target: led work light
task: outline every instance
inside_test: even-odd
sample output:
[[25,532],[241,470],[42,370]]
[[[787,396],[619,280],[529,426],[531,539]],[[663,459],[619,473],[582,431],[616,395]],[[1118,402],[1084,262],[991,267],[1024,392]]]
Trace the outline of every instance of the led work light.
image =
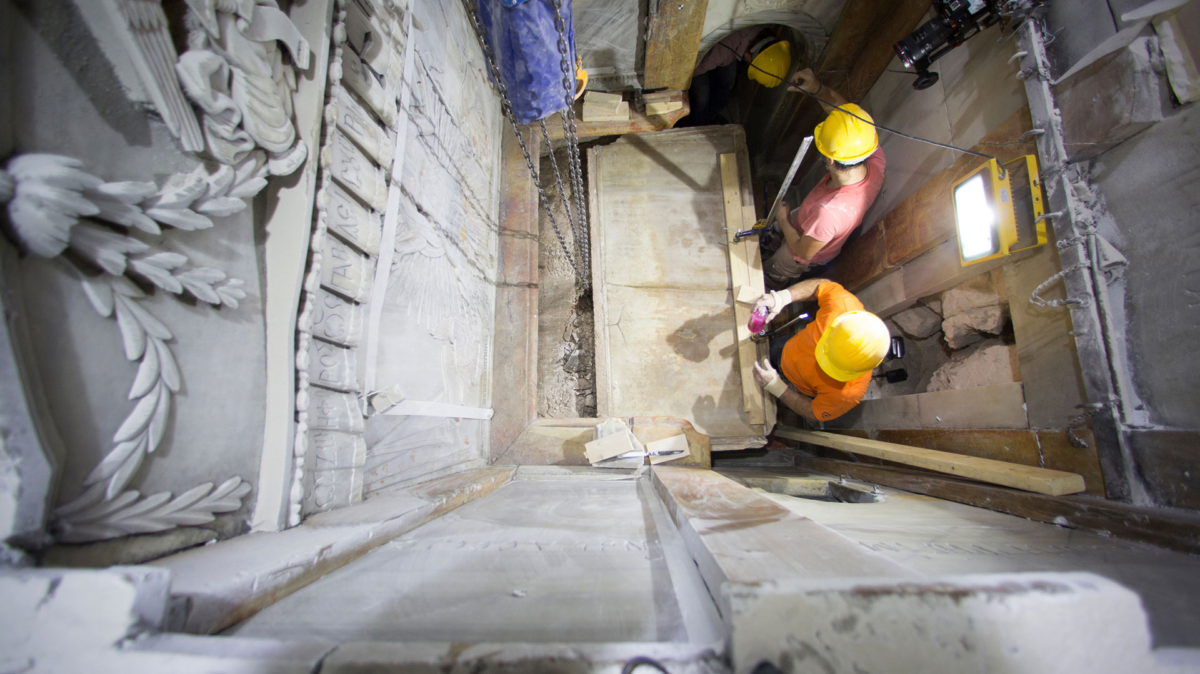
[[1046,242],[1046,226],[1043,219],[1044,209],[1036,158],[1031,154],[1002,165],[994,158],[952,185],[952,193],[961,262],[964,266],[1002,257]]

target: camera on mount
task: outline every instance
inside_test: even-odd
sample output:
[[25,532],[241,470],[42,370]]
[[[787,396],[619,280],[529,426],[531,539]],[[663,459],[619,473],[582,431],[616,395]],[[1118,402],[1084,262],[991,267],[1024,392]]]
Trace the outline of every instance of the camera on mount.
[[1001,6],[1015,4],[998,0],[934,0],[933,7],[937,15],[903,39],[894,44],[895,51],[906,67],[914,70],[917,76],[912,88],[919,90],[927,89],[938,81],[939,74],[928,70],[933,62],[961,44],[967,39],[998,23],[1003,15]]

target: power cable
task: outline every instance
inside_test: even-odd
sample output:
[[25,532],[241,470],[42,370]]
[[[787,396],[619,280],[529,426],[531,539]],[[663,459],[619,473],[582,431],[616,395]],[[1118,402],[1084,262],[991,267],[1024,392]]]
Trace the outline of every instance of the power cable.
[[[789,91],[797,91],[806,95],[825,105],[841,111],[880,130],[908,139],[922,142],[939,147],[989,159],[999,159],[995,156],[911,135],[879,124],[870,119],[866,119],[843,107],[800,88],[774,74],[767,71],[751,62],[749,66],[787,85]],[[724,47],[738,56],[739,60],[743,57],[727,45],[719,42],[717,44]]]

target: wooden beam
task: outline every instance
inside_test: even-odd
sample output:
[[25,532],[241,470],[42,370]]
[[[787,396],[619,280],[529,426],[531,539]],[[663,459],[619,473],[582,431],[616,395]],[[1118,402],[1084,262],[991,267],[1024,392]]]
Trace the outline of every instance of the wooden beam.
[[1185,511],[1136,506],[1089,496],[1047,496],[918,472],[900,467],[878,466],[814,457],[798,453],[795,458],[796,468],[832,475],[844,476],[906,491],[965,504],[1055,525],[1088,530],[1126,540],[1148,543],[1191,554],[1200,554],[1200,515]]
[[698,55],[702,29],[707,10],[708,0],[690,0],[679,2],[672,0],[659,2],[655,0],[657,7],[651,18],[646,44],[644,78],[645,88],[649,90],[661,89],[684,90],[689,88]]
[[[649,114],[649,112],[639,112],[633,107],[629,108],[628,119],[613,121],[599,121],[593,122],[583,121],[582,114],[584,104],[581,100],[575,103],[576,119],[576,134],[579,139],[650,132],[671,129],[681,119],[691,113],[686,91],[669,92],[668,102],[680,104],[675,110],[660,114]],[[563,139],[562,124],[559,113],[546,119],[548,135],[551,141],[558,141]]]
[[[735,298],[740,288],[753,288],[750,271],[746,241],[734,242],[735,232],[754,224],[744,222],[741,191],[736,154],[730,153],[719,156],[721,171],[732,290]],[[752,313],[750,305],[734,301],[736,332],[744,408],[749,416],[749,424],[756,425],[764,423],[763,392],[753,377],[753,365],[757,357],[757,345],[750,339],[751,335],[748,325]]]
[[1063,495],[1083,492],[1086,488],[1082,477],[1078,474],[967,456],[963,455],[829,433],[788,428],[776,428],[774,432],[776,436],[921,468],[1048,495]]

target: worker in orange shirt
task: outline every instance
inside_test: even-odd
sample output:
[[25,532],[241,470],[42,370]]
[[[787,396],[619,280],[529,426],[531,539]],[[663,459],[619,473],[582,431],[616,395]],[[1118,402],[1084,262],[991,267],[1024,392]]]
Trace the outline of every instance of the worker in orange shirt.
[[825,279],[808,279],[783,290],[769,292],[756,301],[755,310],[766,306],[769,322],[789,303],[816,299],[819,306],[814,319],[800,332],[787,341],[779,355],[754,365],[754,377],[763,388],[799,415],[817,421],[829,421],[843,415],[861,401],[870,383],[872,371],[883,361],[890,348],[890,333],[881,319],[865,310],[861,302],[839,284]]

